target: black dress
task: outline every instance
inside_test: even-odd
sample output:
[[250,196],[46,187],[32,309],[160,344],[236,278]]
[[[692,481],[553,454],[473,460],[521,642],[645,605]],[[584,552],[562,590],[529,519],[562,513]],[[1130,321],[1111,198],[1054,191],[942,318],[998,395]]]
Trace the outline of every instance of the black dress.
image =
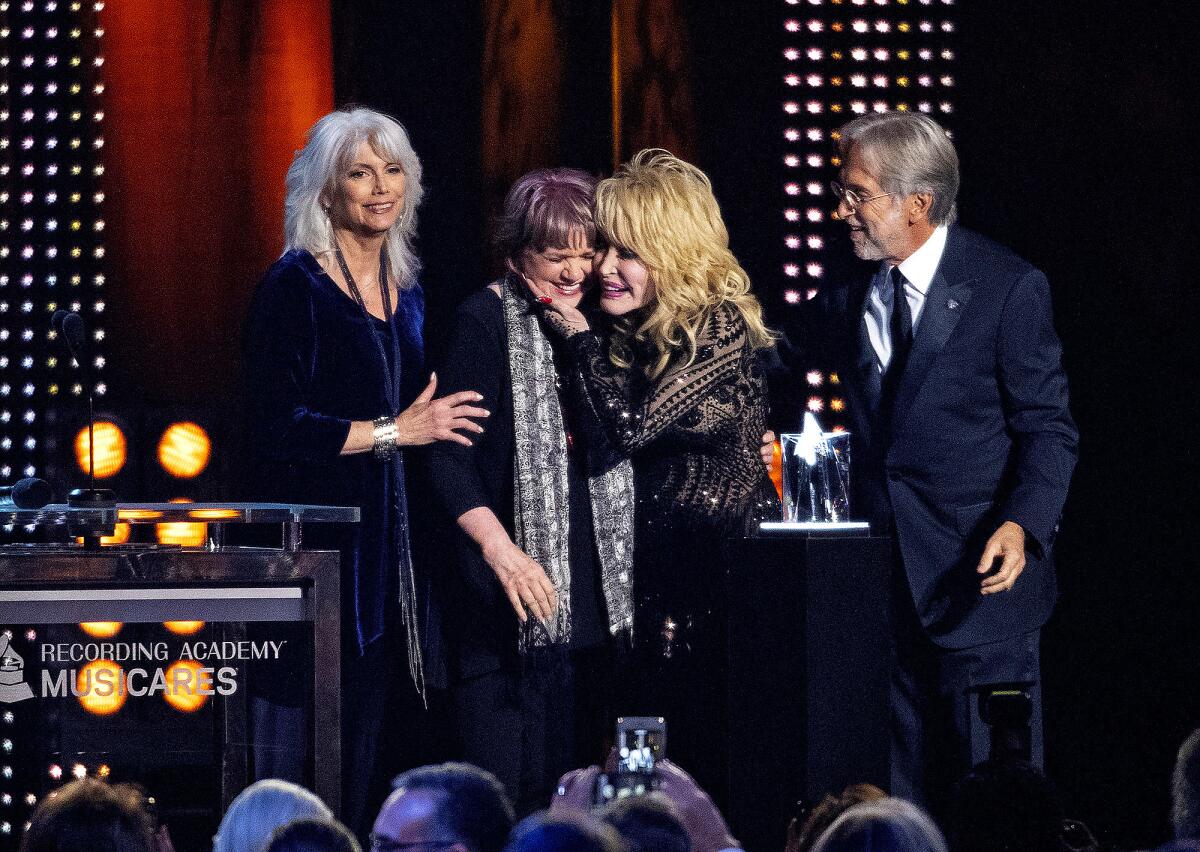
[[518,621],[500,584],[473,541],[453,522],[464,513],[481,506],[491,510],[512,537],[514,512],[513,485],[516,452],[507,335],[500,297],[488,287],[468,297],[458,308],[443,363],[438,366],[439,392],[476,391],[484,397],[477,405],[490,411],[483,435],[472,435],[472,447],[441,441],[430,448],[432,491],[447,524],[445,570],[441,576],[456,728],[464,758],[494,773],[504,784],[521,814],[545,807],[559,775],[602,758],[601,741],[613,722],[607,707],[612,650],[595,541],[587,472],[586,436],[575,424],[571,404],[572,359],[565,346],[552,338],[559,386],[539,389],[543,394],[559,393],[568,435],[569,564],[572,630],[569,648],[518,654]]
[[[390,690],[416,694],[404,666],[405,650],[397,603],[399,565],[408,539],[399,533],[406,512],[404,480],[395,462],[381,463],[368,453],[339,455],[353,420],[369,420],[389,413],[382,363],[368,323],[374,324],[378,334],[389,335],[388,322],[364,315],[357,303],[340,289],[308,251],[291,250],[268,270],[254,294],[244,331],[245,440],[244,493],[252,499],[360,507],[361,523],[354,525],[309,525],[305,530],[305,547],[340,550],[343,654],[343,776],[346,780],[344,820],[358,831],[374,813],[368,804],[371,769],[377,762],[379,732]],[[419,286],[400,291],[396,313],[400,347],[401,409],[412,403],[425,379],[422,349],[423,295]],[[378,770],[388,777],[401,767],[379,765]]]
[[759,354],[751,346],[743,318],[736,309],[723,304],[709,314],[698,336],[696,358],[689,364],[674,364],[652,384],[638,370],[621,370],[612,364],[600,337],[592,332],[574,334],[569,341],[581,369],[588,405],[615,444],[629,453],[634,466],[636,501],[635,570],[635,677],[627,711],[667,716],[669,752],[715,796],[721,797],[724,763],[724,598],[728,567],[721,556],[724,540],[754,533],[759,522],[780,517],[779,499],[760,456],[761,437],[767,427],[766,379]]

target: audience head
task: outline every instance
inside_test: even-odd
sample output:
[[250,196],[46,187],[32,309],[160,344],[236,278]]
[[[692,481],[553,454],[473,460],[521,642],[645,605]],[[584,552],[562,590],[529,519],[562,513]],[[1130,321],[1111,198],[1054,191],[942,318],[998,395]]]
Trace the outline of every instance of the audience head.
[[1064,813],[1055,788],[1042,772],[1028,763],[1018,761],[988,762],[975,766],[957,785],[954,795],[951,832],[957,852],[998,852],[1009,849],[1021,849],[1030,852],[1053,852],[1060,849]]
[[903,799],[887,797],[852,806],[833,822],[812,848],[814,852],[947,852],[946,842],[930,817],[917,806]]
[[333,818],[332,812],[315,794],[296,784],[278,779],[264,779],[250,785],[236,797],[225,814],[213,839],[213,852],[264,852],[274,832],[280,827],[297,819],[311,818],[328,820]]
[[20,852],[154,852],[152,819],[147,809],[145,796],[133,786],[122,784],[113,785],[94,779],[81,779],[64,785],[54,796],[43,798],[34,813],[20,844]]
[[665,796],[656,793],[643,796],[633,796],[615,800],[607,804],[599,813],[600,819],[615,829],[624,842],[628,852],[691,852],[692,844],[691,839],[675,808]]
[[626,848],[620,836],[613,827],[588,815],[566,812],[554,814],[544,811],[525,818],[514,828],[508,843],[504,848],[505,852],[626,852]]
[[568,168],[538,170],[524,175],[513,184],[505,200],[503,213],[497,225],[495,239],[497,250],[512,268],[529,279],[554,300],[575,308],[583,296],[587,280],[592,271],[596,234],[592,205],[596,179],[585,172]]
[[423,195],[421,164],[402,125],[392,117],[367,108],[338,109],[324,116],[308,132],[305,147],[297,153],[287,173],[285,207],[285,249],[303,248],[316,256],[336,249],[334,229],[348,226],[339,217],[346,191],[344,183],[350,167],[365,146],[385,162],[398,165],[403,171],[400,207],[388,229],[385,242],[392,274],[402,287],[412,286],[420,267],[412,246],[416,231],[416,212]]
[[654,354],[645,371],[652,378],[658,378],[675,356],[694,357],[698,328],[711,309],[725,303],[737,309],[745,319],[752,344],[766,347],[772,339],[762,322],[762,308],[750,291],[750,279],[730,250],[728,234],[708,177],[698,168],[659,148],[640,151],[611,177],[600,182],[596,190],[595,217],[604,250],[597,267],[605,287],[600,307],[619,318],[612,353],[614,362],[623,367],[630,366],[633,340],[646,345]]
[[340,822],[335,819],[304,818],[295,820],[284,825],[276,830],[266,848],[266,852],[362,852],[360,845],[352,833]]
[[815,806],[801,824],[795,824],[789,828],[789,838],[786,852],[808,852],[824,831],[843,813],[852,806],[865,802],[877,801],[886,798],[886,793],[873,784],[863,783],[848,786],[837,795],[826,795],[822,801]]
[[394,790],[383,806],[374,824],[372,844],[374,852],[395,852],[396,847],[420,843],[436,843],[461,852],[498,852],[503,848],[514,822],[514,812],[502,785],[491,773],[465,763],[447,763],[417,768],[402,774],[394,782]]
[[1200,839],[1200,729],[1196,729],[1184,742],[1178,753],[1173,775],[1172,792],[1172,819],[1175,837],[1179,839]]

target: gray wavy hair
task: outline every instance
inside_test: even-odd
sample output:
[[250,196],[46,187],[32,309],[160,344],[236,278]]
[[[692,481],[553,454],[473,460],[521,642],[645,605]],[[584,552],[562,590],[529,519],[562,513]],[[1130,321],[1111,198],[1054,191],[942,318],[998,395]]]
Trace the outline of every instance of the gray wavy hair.
[[812,852],[862,852],[873,849],[895,849],[910,852],[947,852],[948,847],[941,833],[932,820],[921,808],[903,799],[888,797],[879,800],[857,804],[846,810],[818,839],[812,848]]
[[296,784],[278,779],[263,779],[248,786],[235,798],[226,812],[213,838],[213,852],[264,852],[275,830],[297,819],[312,818],[328,820],[333,818],[332,812],[315,794]]
[[285,252],[299,247],[317,256],[336,249],[332,225],[326,210],[327,200],[340,192],[339,179],[351,163],[360,145],[366,141],[382,159],[401,165],[405,176],[405,189],[401,212],[385,240],[391,273],[402,289],[414,286],[421,266],[412,245],[416,230],[416,212],[423,195],[421,163],[413,149],[405,128],[392,117],[364,107],[336,110],[321,118],[308,132],[305,147],[297,153],[287,172],[284,231]]
[[1187,839],[1200,838],[1200,729],[1196,729],[1184,742],[1178,753],[1172,781],[1172,822],[1176,839]]
[[960,179],[957,153],[945,129],[928,117],[919,113],[893,111],[863,115],[843,126],[839,131],[838,150],[844,159],[853,147],[865,167],[877,178],[883,190],[901,197],[913,194],[930,193],[933,199],[928,218],[933,225],[949,225],[957,218],[956,200]]

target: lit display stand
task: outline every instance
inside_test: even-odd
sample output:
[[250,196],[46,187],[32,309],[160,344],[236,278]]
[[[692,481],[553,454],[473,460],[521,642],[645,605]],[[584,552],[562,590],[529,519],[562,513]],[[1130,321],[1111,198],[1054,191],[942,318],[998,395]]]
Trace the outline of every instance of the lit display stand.
[[727,543],[728,584],[730,787],[728,814],[731,828],[747,849],[779,848],[799,799],[812,808],[828,793],[837,793],[850,783],[869,782],[888,790],[890,730],[889,682],[893,649],[889,625],[891,540],[854,530],[828,533],[781,530]]
[[[339,554],[300,549],[304,524],[358,522],[359,509],[275,504],[196,504],[120,504],[114,508],[76,510],[56,504],[39,510],[0,509],[0,524],[60,526],[75,535],[110,532],[114,523],[208,523],[207,544],[194,550],[168,545],[116,545],[95,550],[69,544],[0,546],[0,852],[16,849],[26,821],[39,799],[73,777],[96,776],[140,782],[154,796],[181,852],[211,848],[209,840],[225,807],[248,783],[261,777],[284,777],[310,787],[336,811],[341,797]],[[225,523],[280,524],[282,531],[280,548],[224,547]]]

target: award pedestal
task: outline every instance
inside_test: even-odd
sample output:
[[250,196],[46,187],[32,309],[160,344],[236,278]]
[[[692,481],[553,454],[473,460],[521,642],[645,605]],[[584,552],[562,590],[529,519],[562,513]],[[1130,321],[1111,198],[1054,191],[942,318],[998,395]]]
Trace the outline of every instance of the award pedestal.
[[734,834],[750,849],[780,848],[798,798],[811,805],[855,782],[870,782],[887,789],[889,778],[890,709],[889,692],[892,645],[888,622],[891,561],[890,538],[779,534],[729,542],[729,638],[730,798],[727,815]]

